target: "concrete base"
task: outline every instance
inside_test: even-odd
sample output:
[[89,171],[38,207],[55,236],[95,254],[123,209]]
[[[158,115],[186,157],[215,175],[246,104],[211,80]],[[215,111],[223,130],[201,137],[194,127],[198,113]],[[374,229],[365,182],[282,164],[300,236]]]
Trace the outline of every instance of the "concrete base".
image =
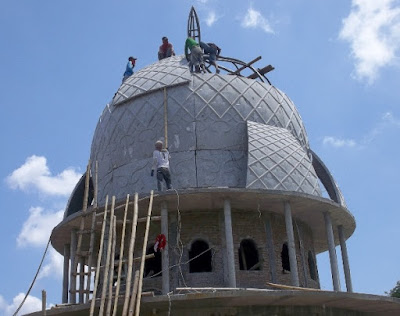
[[[191,293],[166,295],[151,297],[143,297],[141,305],[141,315],[205,315],[209,316],[258,315],[268,315],[325,316],[344,315],[349,316],[370,315],[400,315],[400,299],[367,294],[321,291],[286,291],[251,289],[230,289],[228,290],[213,290],[191,291]],[[47,315],[68,316],[89,315],[90,304],[82,304],[80,305],[62,305],[54,307],[47,311]],[[41,316],[42,312],[30,313],[29,316]],[[118,311],[117,315],[121,315],[122,307],[122,299]]]

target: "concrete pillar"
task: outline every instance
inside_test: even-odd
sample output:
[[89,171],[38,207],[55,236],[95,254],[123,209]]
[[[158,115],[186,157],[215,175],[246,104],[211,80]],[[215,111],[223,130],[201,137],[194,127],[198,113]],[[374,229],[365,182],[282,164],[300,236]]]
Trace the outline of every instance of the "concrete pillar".
[[228,272],[228,282],[227,286],[234,288],[236,287],[236,278],[234,253],[233,240],[232,226],[231,207],[230,200],[224,200],[224,216],[225,230],[226,248],[226,252]]
[[270,216],[268,215],[264,215],[264,221],[266,233],[266,245],[268,253],[270,271],[271,281],[273,283],[277,283],[277,282],[276,261],[273,241],[273,237],[271,223]]
[[[78,271],[74,271],[76,250],[77,244],[77,230],[72,228],[71,232],[70,251],[71,264],[70,273],[70,281],[71,279],[70,286],[69,303],[74,304],[76,303],[76,272]],[[72,282],[73,278],[75,279],[75,282]]]
[[330,260],[332,277],[334,291],[340,291],[340,283],[338,267],[336,252],[335,247],[333,231],[331,219],[329,212],[325,212],[324,215],[326,231],[329,251]]
[[299,279],[297,263],[296,251],[295,246],[293,226],[292,221],[292,217],[290,203],[286,201],[284,204],[285,223],[288,241],[288,250],[289,254],[290,268],[291,282],[293,286],[299,286]]
[[68,299],[69,279],[69,272],[70,248],[70,244],[65,244],[64,247],[64,251],[63,255],[64,255],[63,275],[63,279],[62,298],[62,303],[64,304],[68,303]]
[[298,226],[297,222],[295,220],[295,223],[297,230],[299,240],[300,248],[300,254],[301,262],[304,278],[304,287],[308,287],[308,272],[306,266],[305,252],[302,237],[302,232],[301,230]]
[[79,299],[79,303],[84,303],[84,295],[85,293],[83,292],[84,288],[84,283],[85,279],[84,275],[85,259],[84,257],[80,257],[79,264],[79,270],[80,274],[79,275],[79,291],[80,289],[78,296]]
[[170,291],[169,288],[170,283],[169,272],[169,245],[168,224],[169,226],[168,217],[168,211],[166,202],[161,203],[161,233],[165,235],[167,240],[167,244],[163,251],[162,252],[162,294],[166,295]]
[[353,292],[352,285],[350,269],[348,255],[347,248],[344,236],[343,227],[344,226],[340,225],[338,227],[339,239],[340,241],[342,258],[346,284],[347,292]]

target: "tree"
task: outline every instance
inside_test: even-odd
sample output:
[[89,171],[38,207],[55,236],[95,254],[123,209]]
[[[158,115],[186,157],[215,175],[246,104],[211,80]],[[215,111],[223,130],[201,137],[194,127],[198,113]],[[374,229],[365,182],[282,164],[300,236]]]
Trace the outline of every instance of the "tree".
[[400,281],[398,281],[396,285],[393,289],[392,288],[388,294],[387,292],[385,293],[392,297],[399,298],[400,298]]

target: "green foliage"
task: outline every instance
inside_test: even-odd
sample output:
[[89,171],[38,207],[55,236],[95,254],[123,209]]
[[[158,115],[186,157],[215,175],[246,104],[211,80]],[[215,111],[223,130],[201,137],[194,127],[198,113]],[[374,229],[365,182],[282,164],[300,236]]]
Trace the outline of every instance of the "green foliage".
[[400,281],[398,281],[396,285],[393,289],[392,288],[388,294],[387,292],[385,293],[392,297],[400,298]]

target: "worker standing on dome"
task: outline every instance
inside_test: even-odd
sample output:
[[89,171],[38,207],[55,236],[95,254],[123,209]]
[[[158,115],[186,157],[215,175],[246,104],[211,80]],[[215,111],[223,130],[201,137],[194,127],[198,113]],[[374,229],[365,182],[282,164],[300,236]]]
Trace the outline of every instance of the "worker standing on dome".
[[[185,50],[184,48],[186,58],[189,63],[189,67],[191,74],[193,71],[193,65],[195,68],[195,72],[200,73],[202,68],[204,70],[203,56],[203,52],[200,47],[198,43],[195,41],[193,37],[189,37],[186,39],[185,46]],[[190,53],[189,55],[189,51],[190,49]]]
[[159,48],[158,54],[158,58],[159,60],[173,56],[175,56],[175,53],[172,44],[168,42],[168,38],[164,36],[163,38],[162,36],[162,43],[163,43]]
[[151,174],[153,177],[155,169],[157,173],[157,185],[158,191],[162,191],[162,184],[164,179],[166,184],[167,190],[171,189],[171,177],[169,167],[169,163],[170,155],[167,149],[163,149],[163,145],[162,141],[157,141],[155,144],[155,149],[153,153],[153,164]]
[[221,48],[219,48],[216,44],[212,43],[205,43],[201,41],[200,42],[200,47],[203,49],[204,53],[208,55],[207,59],[209,60],[210,64],[214,66],[217,74],[220,72],[216,61],[218,56],[220,55]]
[[123,75],[122,83],[129,77],[134,74],[133,70],[135,66],[135,61],[136,63],[137,58],[135,58],[131,56],[131,57],[128,58],[128,62],[126,68],[126,69]]

